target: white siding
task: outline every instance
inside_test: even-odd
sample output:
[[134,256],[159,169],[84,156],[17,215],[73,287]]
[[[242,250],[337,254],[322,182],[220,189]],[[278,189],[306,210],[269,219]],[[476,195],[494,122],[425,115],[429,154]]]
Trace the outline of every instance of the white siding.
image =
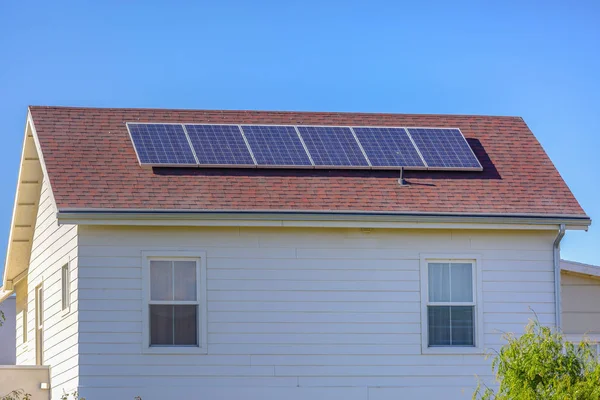
[[[138,394],[145,400],[172,398],[196,398],[199,392],[203,399],[325,399],[376,400],[410,398],[470,399],[478,374],[488,381],[491,377],[490,361],[479,355],[421,355],[419,253],[475,253],[482,258],[484,329],[485,347],[499,348],[503,331],[521,332],[535,310],[543,324],[554,322],[552,251],[553,232],[426,230],[394,230],[376,229],[366,234],[357,229],[212,228],[157,228],[79,227],[79,312],[80,394],[91,400],[98,398],[129,399]],[[208,355],[167,355],[141,354],[142,328],[141,254],[142,250],[195,250],[207,252],[208,296]]]
[[[17,287],[18,305],[17,332],[17,365],[36,365],[35,306],[35,288],[42,283],[44,292],[44,365],[51,365],[52,398],[58,398],[65,391],[75,390],[78,386],[77,312],[78,307],[77,290],[77,226],[59,226],[56,219],[56,211],[48,184],[43,182],[26,285],[21,283],[20,287],[26,288],[26,293],[21,293]],[[61,304],[61,267],[70,260],[71,265],[71,307],[69,313],[64,313]],[[23,328],[22,311],[27,308],[27,341],[23,342]]]

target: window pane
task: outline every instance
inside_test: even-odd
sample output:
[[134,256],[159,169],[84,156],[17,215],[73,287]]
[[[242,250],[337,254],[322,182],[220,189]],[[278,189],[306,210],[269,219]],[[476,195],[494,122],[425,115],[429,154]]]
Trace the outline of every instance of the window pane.
[[175,334],[174,343],[176,345],[198,345],[197,334],[197,305],[179,305],[173,307],[175,308],[174,317]]
[[450,269],[451,294],[450,299],[451,302],[473,302],[473,291],[472,264],[468,263],[452,263]]
[[450,306],[428,306],[428,346],[447,346],[451,344],[450,333],[451,333],[450,326]]
[[61,270],[62,274],[61,280],[62,284],[61,293],[62,291],[62,309],[65,310],[69,305],[69,275],[68,264],[64,266],[63,266]]
[[429,298],[429,302],[446,302],[450,301],[450,282],[449,263],[428,263],[428,276]]
[[173,300],[173,295],[172,290],[173,286],[172,275],[172,263],[169,261],[150,261],[150,268],[151,292],[151,300]]
[[166,305],[150,305],[150,345],[173,345],[173,322],[174,306]]
[[451,306],[451,329],[452,345],[461,346],[474,346],[474,306]]
[[196,301],[196,286],[197,282],[196,275],[196,261],[177,261],[174,263],[175,269],[175,300],[182,301]]

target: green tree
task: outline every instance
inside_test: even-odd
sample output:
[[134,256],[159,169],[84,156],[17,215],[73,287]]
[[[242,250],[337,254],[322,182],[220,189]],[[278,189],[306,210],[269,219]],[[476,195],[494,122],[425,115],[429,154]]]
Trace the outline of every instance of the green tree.
[[600,400],[600,366],[597,355],[592,345],[587,341],[577,344],[567,343],[561,333],[542,325],[537,321],[532,321],[527,326],[524,335],[505,334],[505,338],[508,342],[501,349],[491,364],[499,384],[497,389],[488,388],[481,381],[472,399],[491,400]]

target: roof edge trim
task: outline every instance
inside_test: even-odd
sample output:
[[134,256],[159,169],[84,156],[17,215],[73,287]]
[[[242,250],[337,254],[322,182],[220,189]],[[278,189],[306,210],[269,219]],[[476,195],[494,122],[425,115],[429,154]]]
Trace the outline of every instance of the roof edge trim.
[[600,279],[600,266],[588,264],[572,261],[561,259],[560,264],[561,270],[567,272],[588,277],[595,277]]
[[587,229],[592,222],[588,216],[574,215],[503,214],[434,213],[391,213],[330,211],[330,212],[264,210],[248,211],[214,210],[156,210],[84,209],[64,209],[57,213],[58,223],[89,225],[129,224],[134,225],[168,225],[170,221],[175,225],[202,225],[201,221],[216,226],[220,222],[230,226],[235,221],[252,221],[254,226],[259,226],[262,222],[266,226],[341,226],[340,223],[356,223],[358,227],[365,223],[378,224],[498,224],[506,226],[515,225],[537,226],[550,226],[553,230],[556,225],[564,224],[570,229]]

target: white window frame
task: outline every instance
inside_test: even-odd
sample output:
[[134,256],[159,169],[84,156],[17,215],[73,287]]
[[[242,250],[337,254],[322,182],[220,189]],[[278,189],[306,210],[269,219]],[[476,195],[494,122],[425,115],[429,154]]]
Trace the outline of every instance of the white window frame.
[[[481,268],[482,264],[480,255],[476,254],[420,254],[421,305],[421,334],[422,354],[484,354],[483,310],[483,300],[482,289]],[[428,347],[428,305],[451,305],[462,305],[474,306],[474,336],[475,346],[442,346]],[[428,271],[429,263],[471,263],[473,266],[473,303],[439,303],[429,302]]]
[[[206,271],[206,252],[200,251],[186,251],[142,251],[142,257],[143,261],[142,274],[143,285],[142,290],[143,306],[142,315],[142,352],[150,354],[207,354],[207,310]],[[150,316],[149,316],[151,300],[150,295],[150,261],[196,261],[197,295],[197,304],[198,313],[197,317],[198,325],[197,331],[198,337],[198,346],[150,346]],[[188,304],[190,302],[182,302]]]
[[[60,269],[61,295],[61,302],[62,316],[66,315],[70,313],[71,303],[71,265],[70,261],[66,261],[68,262],[63,263]],[[64,280],[65,276],[62,274],[66,266],[66,281]]]

